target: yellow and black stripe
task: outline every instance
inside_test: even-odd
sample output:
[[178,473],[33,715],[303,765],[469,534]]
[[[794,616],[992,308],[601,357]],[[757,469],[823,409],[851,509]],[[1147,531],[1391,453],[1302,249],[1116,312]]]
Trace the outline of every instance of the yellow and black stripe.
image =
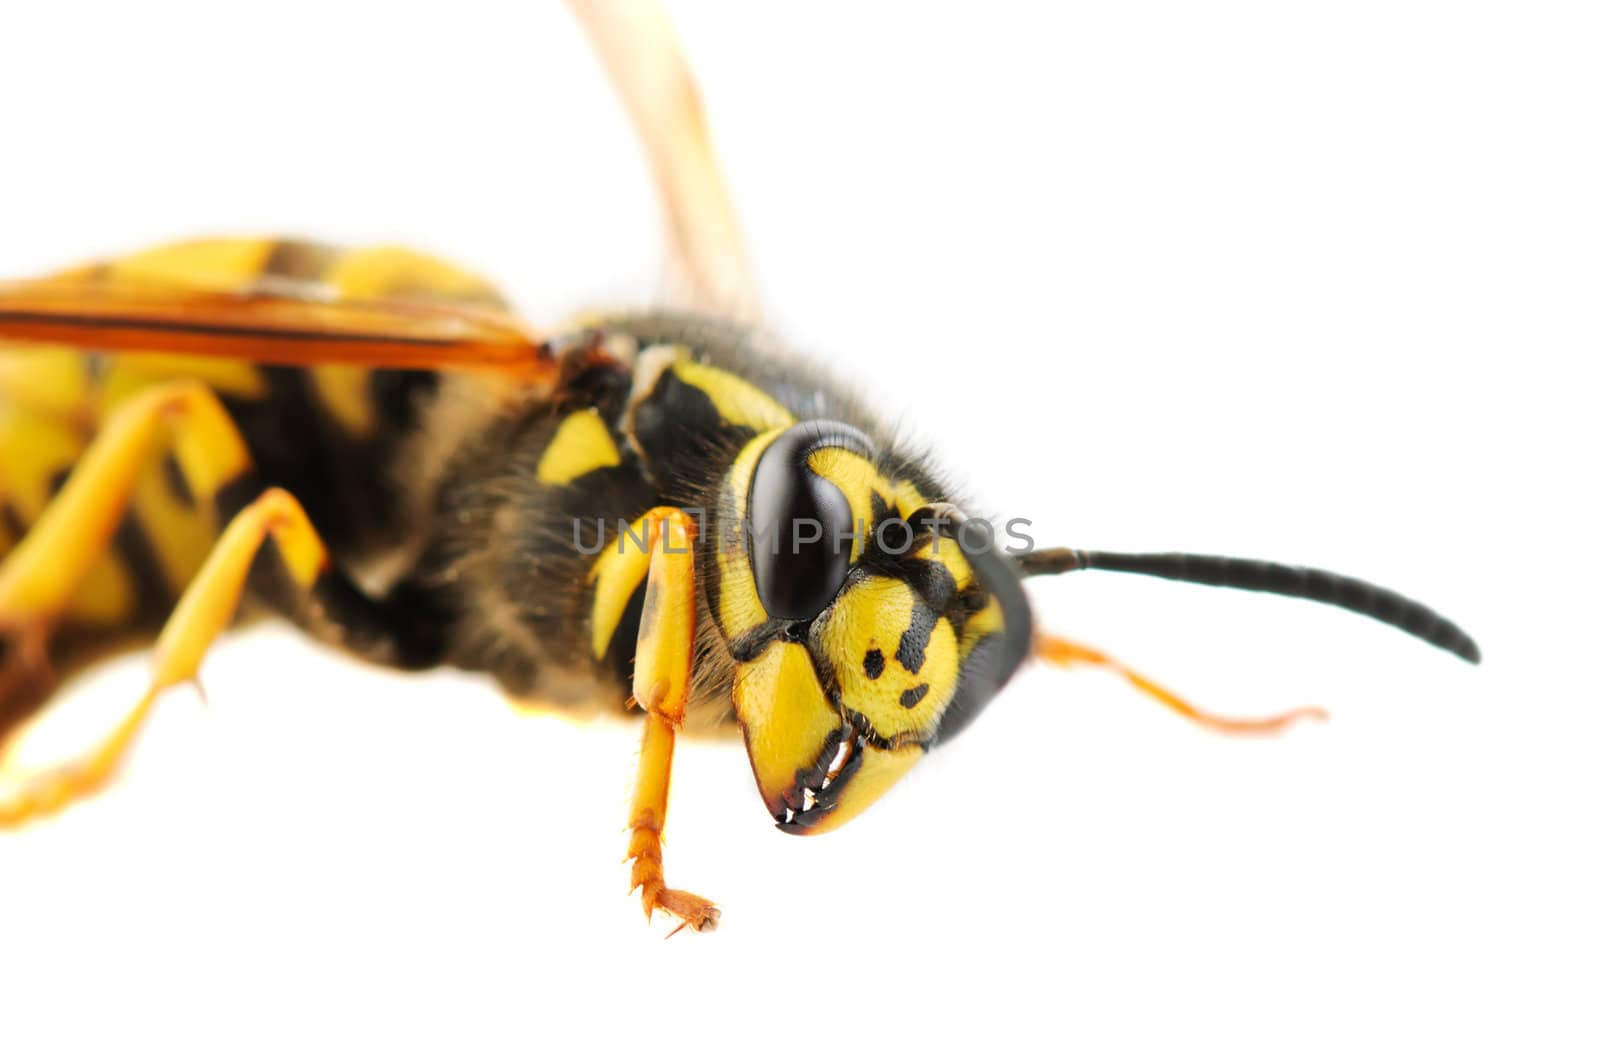
[[[58,659],[77,660],[97,644],[120,644],[129,633],[153,631],[202,564],[222,525],[267,483],[284,487],[302,501],[332,549],[354,564],[397,543],[410,530],[399,527],[404,489],[393,466],[438,385],[435,373],[381,371],[348,366],[266,367],[229,360],[147,352],[112,356],[63,346],[0,349],[0,560],[8,555],[44,515],[71,471],[116,412],[152,390],[181,380],[203,385],[220,399],[252,459],[253,473],[236,484],[219,485],[213,500],[187,480],[177,459],[170,454],[140,470],[109,550],[96,559],[56,624]],[[504,303],[481,279],[424,255],[392,248],[347,251],[303,241],[271,239],[212,239],[165,246],[91,268],[97,276],[112,282],[224,292],[251,290],[319,293],[323,297],[438,299],[495,309]]]

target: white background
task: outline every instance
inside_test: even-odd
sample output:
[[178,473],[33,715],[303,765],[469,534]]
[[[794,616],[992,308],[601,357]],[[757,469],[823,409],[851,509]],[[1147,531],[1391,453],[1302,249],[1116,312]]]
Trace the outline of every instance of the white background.
[[[1322,565],[1398,586],[1462,621],[1486,650],[1478,670],[1374,624],[1311,605],[1109,575],[1073,576],[1033,588],[1042,624],[1111,649],[1215,709],[1246,714],[1320,702],[1336,716],[1275,741],[1227,740],[1194,728],[1107,678],[1034,669],[869,815],[833,836],[789,839],[768,824],[737,743],[692,744],[680,754],[667,854],[668,878],[723,905],[723,929],[699,939],[643,925],[620,862],[634,727],[511,713],[487,684],[457,676],[395,677],[349,665],[283,630],[228,638],[204,671],[209,703],[172,695],[111,793],[0,842],[0,1021],[6,1058],[567,1058],[574,1052],[816,1059],[1019,1051],[1093,1059],[1595,1058],[1597,933],[1594,430],[1597,272],[1596,27],[1581,4],[1059,5],[674,5],[742,211],[774,325],[848,374],[935,450],[983,511],[1032,517],[1042,543],[1227,552]],[[555,5],[217,3],[15,4],[0,39],[0,275],[28,274],[181,236],[265,231],[422,246],[495,276],[537,322],[602,302],[647,303],[660,290],[661,238],[648,180],[621,113],[564,11]],[[67,699],[72,711],[120,707],[142,683],[137,659],[95,676]]]

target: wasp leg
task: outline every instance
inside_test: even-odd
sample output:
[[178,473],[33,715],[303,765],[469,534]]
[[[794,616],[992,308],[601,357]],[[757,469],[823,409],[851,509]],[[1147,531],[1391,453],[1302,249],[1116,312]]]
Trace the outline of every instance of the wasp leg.
[[[283,610],[340,633],[340,642],[370,658],[402,666],[420,667],[436,659],[438,643],[426,629],[409,630],[410,613],[403,608],[386,617],[387,603],[368,599],[331,563],[328,552],[299,503],[286,491],[272,487],[233,517],[163,627],[155,648],[152,679],[146,693],[108,736],[80,758],[23,778],[0,798],[0,826],[13,826],[98,790],[108,781],[163,691],[192,679],[213,639],[229,625],[264,545],[273,546],[278,580],[268,596]],[[298,599],[298,610],[288,596]]]
[[1327,720],[1328,714],[1322,708],[1304,707],[1260,719],[1235,719],[1214,715],[1199,708],[1183,698],[1100,651],[1084,645],[1049,635],[1040,635],[1034,644],[1037,656],[1059,666],[1088,665],[1105,668],[1119,675],[1135,687],[1180,714],[1203,726],[1229,734],[1260,735],[1276,733],[1299,720]]
[[624,102],[647,153],[667,220],[671,239],[673,279],[685,287],[688,300],[695,309],[741,319],[755,317],[757,309],[752,274],[730,196],[714,153],[694,77],[667,14],[655,0],[571,0],[571,4]]
[[687,703],[694,649],[695,596],[692,542],[696,525],[680,510],[664,507],[649,512],[643,520],[651,535],[650,559],[639,629],[633,683],[633,699],[646,714],[630,823],[628,858],[634,861],[630,888],[638,888],[647,919],[657,909],[670,913],[695,930],[713,930],[721,913],[708,901],[692,893],[667,888],[662,875],[661,835],[666,817],[674,743]]
[[134,397],[116,411],[73,468],[71,475],[17,544],[0,561],[0,716],[13,723],[53,685],[47,657],[50,637],[101,558],[124,515],[139,476],[163,450],[170,450],[195,496],[212,500],[225,487],[243,481],[253,468],[246,446],[221,403],[202,385],[186,382],[157,386]]

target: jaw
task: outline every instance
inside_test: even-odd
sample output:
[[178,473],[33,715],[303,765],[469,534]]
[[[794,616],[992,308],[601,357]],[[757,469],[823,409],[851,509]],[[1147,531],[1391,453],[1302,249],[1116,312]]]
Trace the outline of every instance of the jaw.
[[812,766],[795,774],[792,785],[775,795],[776,801],[768,798],[767,803],[779,829],[795,834],[811,833],[836,809],[847,784],[861,768],[863,744],[846,724],[831,734]]
[[920,758],[924,746],[910,741],[891,748],[870,742],[864,728],[853,726],[823,691],[806,648],[794,642],[773,642],[754,660],[736,665],[733,687],[735,705],[759,791],[777,826],[789,834],[814,834],[830,830],[848,821],[877,799]]
[[[786,794],[784,803],[774,811],[776,825],[786,833],[802,835],[821,834],[841,826],[869,807],[916,763],[924,752],[924,746],[909,743],[896,748],[883,748],[868,744],[863,736],[855,735],[846,730],[826,753],[828,760],[818,762],[811,771],[796,776],[794,787]],[[798,803],[790,796],[799,795]]]

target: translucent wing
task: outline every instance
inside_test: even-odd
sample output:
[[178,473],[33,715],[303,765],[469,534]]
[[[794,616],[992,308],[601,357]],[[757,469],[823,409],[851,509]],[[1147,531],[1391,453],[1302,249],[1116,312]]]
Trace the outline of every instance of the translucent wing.
[[728,190],[716,159],[695,80],[672,25],[661,5],[653,0],[570,0],[571,6],[594,45],[634,123],[651,164],[669,227],[674,279],[686,289],[685,296],[694,308],[736,319],[754,319],[758,303],[749,263]]
[[[537,383],[554,378],[554,364],[543,344],[506,311],[470,298],[455,299],[430,290],[368,297],[352,294],[349,287],[294,280],[267,271],[244,283],[215,284],[192,269],[179,273],[132,269],[113,262],[39,280],[0,283],[0,342],[59,344],[100,351],[181,354],[290,366],[345,364],[377,369],[484,370]],[[242,241],[180,245],[189,263],[197,249],[246,247]],[[393,261],[398,252],[386,252],[384,262]]]

